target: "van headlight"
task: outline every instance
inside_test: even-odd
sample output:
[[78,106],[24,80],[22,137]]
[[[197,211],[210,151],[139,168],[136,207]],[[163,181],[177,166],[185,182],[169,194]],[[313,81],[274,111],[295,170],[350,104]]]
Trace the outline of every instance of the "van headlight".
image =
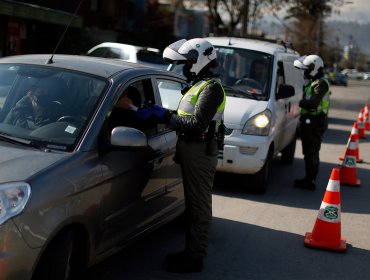
[[270,128],[271,124],[271,113],[268,109],[254,116],[247,121],[242,130],[242,134],[250,135],[267,136],[269,133]]
[[12,182],[10,183],[0,184],[0,225],[1,225],[11,218],[21,213],[29,200],[31,192],[31,188],[29,184],[25,182]]

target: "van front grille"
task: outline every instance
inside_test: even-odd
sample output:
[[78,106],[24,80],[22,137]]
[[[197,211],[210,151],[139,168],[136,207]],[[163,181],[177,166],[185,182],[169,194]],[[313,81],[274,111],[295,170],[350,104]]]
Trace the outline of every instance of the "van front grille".
[[254,155],[258,149],[258,147],[239,147],[239,150],[241,154]]

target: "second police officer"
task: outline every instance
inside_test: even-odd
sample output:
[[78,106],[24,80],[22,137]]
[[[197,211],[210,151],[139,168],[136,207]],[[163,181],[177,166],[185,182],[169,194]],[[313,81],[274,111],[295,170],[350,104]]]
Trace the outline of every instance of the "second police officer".
[[216,51],[212,44],[201,37],[189,40],[182,39],[171,44],[163,52],[164,61],[174,64],[183,64],[183,73],[191,87],[183,95],[176,114],[158,106],[153,107],[153,114],[161,121],[169,124],[169,127],[177,131],[178,135],[176,150],[175,161],[181,165],[185,197],[185,212],[186,222],[185,247],[182,251],[167,255],[167,270],[171,272],[183,273],[203,271],[203,260],[207,255],[208,244],[212,219],[212,188],[217,164],[218,148],[223,146],[222,119],[226,101],[226,96],[222,86],[213,76],[212,69],[218,65],[216,55]]
[[315,182],[318,174],[320,161],[319,156],[323,135],[328,126],[329,97],[331,93],[329,83],[324,77],[323,70],[324,64],[322,58],[316,55],[307,55],[309,56],[304,56],[294,61],[294,65],[296,68],[304,70],[304,77],[309,83],[305,86],[303,98],[298,105],[301,107],[300,126],[299,126],[305,165],[305,178],[294,180],[294,187],[299,188],[314,190],[316,186]]

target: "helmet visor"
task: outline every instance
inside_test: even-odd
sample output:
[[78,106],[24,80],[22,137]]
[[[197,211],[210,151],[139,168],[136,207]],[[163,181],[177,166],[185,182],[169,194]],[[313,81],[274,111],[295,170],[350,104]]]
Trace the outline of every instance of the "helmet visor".
[[174,64],[184,64],[188,62],[192,63],[196,63],[198,59],[199,54],[197,50],[196,51],[192,45],[187,41],[187,40],[183,39],[173,43],[166,48],[163,53],[163,57],[166,62]]
[[171,44],[167,47],[165,49],[163,53],[163,57],[164,61],[170,63],[175,64],[179,64],[184,63],[188,60],[184,55],[179,53],[179,50],[182,45],[188,40],[184,39],[181,39]]
[[294,63],[294,67],[296,67],[296,68],[304,70],[304,69],[308,69],[308,67],[304,64],[303,63],[304,59],[305,61],[306,56],[301,56],[301,57],[295,60]]

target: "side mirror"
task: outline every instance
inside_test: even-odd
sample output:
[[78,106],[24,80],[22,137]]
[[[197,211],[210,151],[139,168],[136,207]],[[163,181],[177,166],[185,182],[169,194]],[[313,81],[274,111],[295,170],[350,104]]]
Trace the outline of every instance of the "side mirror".
[[114,147],[119,147],[138,148],[147,147],[148,144],[146,135],[141,131],[133,128],[127,127],[116,127],[112,130],[111,135],[111,145]]
[[291,97],[295,95],[295,91],[294,87],[290,85],[289,85],[284,84],[280,85],[276,96],[276,100],[287,98]]

